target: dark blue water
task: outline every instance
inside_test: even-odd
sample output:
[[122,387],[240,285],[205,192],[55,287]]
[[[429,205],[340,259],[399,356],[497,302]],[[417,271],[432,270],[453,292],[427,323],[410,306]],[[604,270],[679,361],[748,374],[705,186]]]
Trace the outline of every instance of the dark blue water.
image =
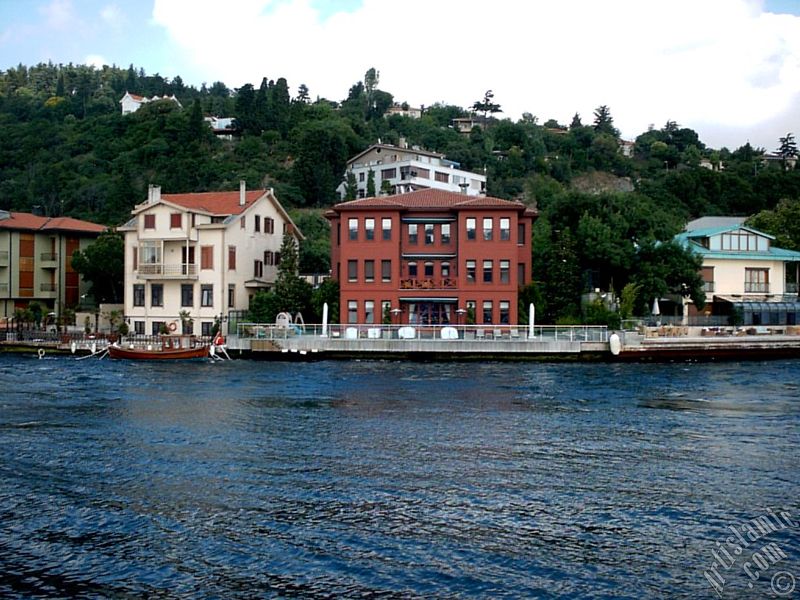
[[[714,597],[715,591],[704,574],[713,564],[716,545],[736,525],[782,507],[800,523],[800,391],[798,362],[655,365],[353,362],[283,363],[237,361],[221,364],[159,364],[0,356],[0,597],[198,597],[235,598],[294,596],[318,598],[359,597]],[[788,527],[751,544],[723,574],[722,597],[771,593],[772,577],[781,572],[800,578],[800,529]],[[754,579],[742,570],[746,558],[772,540],[787,556]]]

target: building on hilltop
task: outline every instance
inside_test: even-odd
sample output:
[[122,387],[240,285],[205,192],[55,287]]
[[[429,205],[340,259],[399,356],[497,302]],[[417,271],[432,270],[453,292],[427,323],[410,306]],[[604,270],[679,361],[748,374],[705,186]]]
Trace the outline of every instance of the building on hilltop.
[[[686,231],[676,236],[675,240],[702,258],[702,273],[707,299],[704,314],[714,316],[740,316],[743,325],[796,325],[800,314],[800,300],[798,296],[798,281],[800,277],[800,252],[778,248],[772,245],[774,237],[744,225],[739,217],[708,217],[691,222]],[[699,313],[689,299],[683,299],[684,315],[690,317]]]
[[468,117],[462,117],[451,119],[452,127],[460,133],[468,136],[476,126],[481,130],[486,130],[489,123],[489,118],[477,115],[473,115]]
[[[456,192],[462,191],[471,196],[484,194],[486,189],[486,176],[462,170],[457,162],[446,160],[444,155],[419,149],[418,147],[409,148],[402,139],[399,146],[378,143],[371,146],[347,162],[347,172],[356,176],[357,198],[366,198],[369,172],[373,172],[376,193],[388,186],[391,194],[399,194],[427,188]],[[337,190],[341,198],[345,199],[346,183],[342,183]]]
[[419,107],[411,107],[406,103],[398,104],[396,103],[389,107],[384,116],[387,118],[393,115],[398,115],[416,119],[420,119],[423,113],[423,108]]
[[160,97],[157,95],[150,97],[136,95],[126,91],[126,92],[120,101],[121,107],[121,114],[124,115],[136,112],[144,104],[161,100],[169,100],[175,102],[182,109],[182,105],[174,95]]
[[37,301],[49,312],[55,312],[59,317],[65,308],[75,308],[89,287],[72,268],[72,255],[77,250],[85,250],[107,227],[98,224],[67,217],[50,218],[27,213],[11,212],[0,210],[0,314],[5,317],[12,317],[16,309],[25,309],[33,301]]
[[204,116],[204,121],[208,124],[215,136],[221,139],[232,140],[237,131],[234,117],[219,117],[211,115]]
[[531,282],[531,235],[536,213],[521,203],[442,190],[425,189],[404,194],[356,200],[338,204],[325,214],[331,223],[331,253],[332,277],[340,282],[340,323],[382,323],[389,317],[392,324],[454,325],[472,322],[479,324],[516,324],[518,320],[518,289]]
[[[133,218],[119,229],[125,236],[125,317],[136,334],[157,334],[164,327],[171,331],[181,329],[183,333],[209,335],[216,319],[222,323],[223,334],[227,333],[227,317],[230,311],[247,309],[250,299],[259,290],[269,290],[276,280],[284,232],[293,235],[297,243],[304,238],[271,190],[247,190],[241,181],[239,191],[178,194],[162,194],[159,186],[150,186],[148,200],[132,209]],[[191,316],[192,324],[181,318],[183,310]]]

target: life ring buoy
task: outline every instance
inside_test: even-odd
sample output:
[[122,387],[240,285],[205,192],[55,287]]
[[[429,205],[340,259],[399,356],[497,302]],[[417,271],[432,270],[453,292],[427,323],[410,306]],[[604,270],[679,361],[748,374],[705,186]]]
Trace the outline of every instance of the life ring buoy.
[[170,332],[175,332],[177,329],[177,323],[173,321],[169,324],[168,328]]
[[45,356],[45,351],[43,348],[39,348],[37,352],[38,358],[41,359]]

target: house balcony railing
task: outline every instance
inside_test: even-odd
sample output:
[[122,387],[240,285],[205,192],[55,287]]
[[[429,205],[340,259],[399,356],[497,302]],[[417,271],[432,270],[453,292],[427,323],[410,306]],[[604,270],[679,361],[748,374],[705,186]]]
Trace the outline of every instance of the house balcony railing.
[[9,284],[7,283],[0,283],[0,294],[7,294],[9,290]]
[[56,290],[56,284],[54,283],[41,283],[40,286],[40,292],[55,292]]
[[42,252],[39,257],[40,259],[40,266],[44,268],[56,268],[58,259],[58,254],[54,252]]
[[9,252],[7,251],[0,251],[0,267],[4,267],[8,266],[9,258]]
[[745,282],[745,293],[769,293],[770,288],[769,283],[759,282]]
[[163,278],[176,279],[197,278],[197,264],[191,264],[181,263],[175,264],[147,263],[138,265],[138,275],[149,278]]
[[715,282],[711,281],[704,281],[704,287],[703,285],[704,292],[709,293],[713,293],[715,290]]
[[785,287],[785,293],[790,294],[797,294],[798,292],[798,283],[796,282],[786,282]]
[[400,289],[429,289],[433,290],[438,289],[453,289],[457,288],[457,280],[453,278],[449,278],[435,279],[431,278],[419,279],[406,278],[400,280]]

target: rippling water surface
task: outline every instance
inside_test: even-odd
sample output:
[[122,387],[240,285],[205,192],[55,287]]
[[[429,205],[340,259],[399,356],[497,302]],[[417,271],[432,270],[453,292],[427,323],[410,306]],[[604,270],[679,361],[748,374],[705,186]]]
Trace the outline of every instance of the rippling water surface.
[[[712,552],[737,524],[782,507],[800,523],[800,388],[798,362],[646,365],[488,363],[325,362],[309,363],[253,362],[162,364],[0,356],[0,596],[7,597],[398,597],[713,597],[714,590],[704,574],[715,562]],[[782,570],[800,579],[800,529],[788,527],[754,543],[723,574],[722,595],[769,594],[772,575]],[[754,580],[742,570],[746,558],[770,540],[787,555]]]

